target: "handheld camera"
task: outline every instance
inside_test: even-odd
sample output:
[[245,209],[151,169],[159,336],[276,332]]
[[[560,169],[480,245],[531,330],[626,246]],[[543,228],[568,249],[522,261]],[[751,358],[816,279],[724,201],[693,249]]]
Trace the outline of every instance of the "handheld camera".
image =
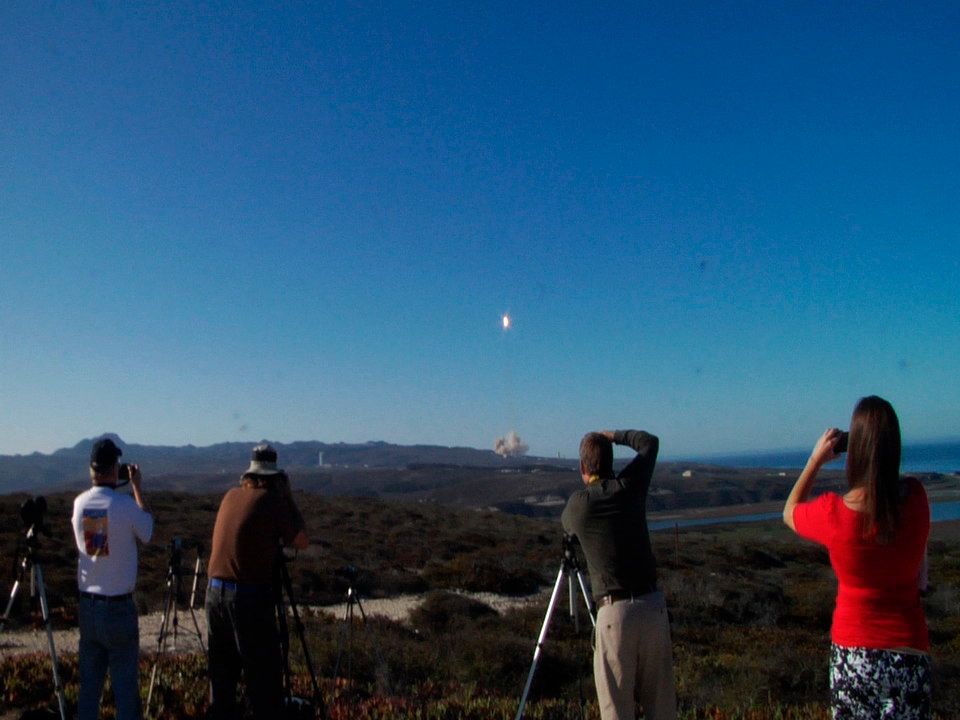
[[834,452],[837,454],[841,454],[847,452],[849,439],[849,432],[845,431],[841,431],[833,448]]

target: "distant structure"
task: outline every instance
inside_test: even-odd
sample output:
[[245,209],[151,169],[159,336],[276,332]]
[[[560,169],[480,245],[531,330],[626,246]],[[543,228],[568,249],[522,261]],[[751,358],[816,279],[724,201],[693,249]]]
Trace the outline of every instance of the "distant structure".
[[690,478],[694,475],[692,470],[685,470],[682,474],[683,479],[684,478]]
[[318,452],[318,464],[319,468],[324,466],[323,456],[323,452],[322,450]]

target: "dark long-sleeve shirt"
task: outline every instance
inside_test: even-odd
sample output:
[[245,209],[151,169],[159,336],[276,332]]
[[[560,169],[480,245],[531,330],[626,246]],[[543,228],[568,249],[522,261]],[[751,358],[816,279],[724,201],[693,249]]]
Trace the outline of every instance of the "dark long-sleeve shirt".
[[656,586],[656,565],[651,546],[646,516],[646,502],[659,448],[658,438],[644,431],[620,430],[614,433],[614,444],[631,446],[638,454],[615,478],[600,479],[575,492],[569,499],[561,518],[564,531],[579,538],[587,564],[595,600],[614,591],[638,595],[653,591]]

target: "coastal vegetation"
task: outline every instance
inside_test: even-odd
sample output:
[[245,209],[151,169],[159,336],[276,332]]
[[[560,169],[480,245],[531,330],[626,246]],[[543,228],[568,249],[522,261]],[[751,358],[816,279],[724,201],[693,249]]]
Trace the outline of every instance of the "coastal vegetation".
[[[534,593],[555,582],[561,556],[560,530],[556,521],[512,516],[497,512],[455,509],[430,503],[389,503],[369,498],[332,498],[305,493],[298,496],[315,544],[289,564],[298,600],[303,604],[307,639],[333,718],[513,718],[548,603],[543,593],[525,606],[499,614],[486,604],[456,593],[457,589],[519,595]],[[654,534],[661,581],[671,612],[681,717],[695,719],[827,718],[829,629],[835,586],[825,551],[793,537],[779,522],[675,529]],[[960,717],[960,527],[957,523],[936,523],[930,547],[932,589],[926,600],[935,670],[935,709],[940,718]],[[551,624],[530,696],[527,718],[579,718],[582,697],[587,718],[596,717],[590,661],[589,621],[581,610],[579,634],[568,616],[565,592]],[[198,548],[206,552],[219,497],[155,493],[149,496],[158,520],[155,541],[144,549],[137,598],[141,613],[160,610],[173,537],[181,538],[184,569],[191,568]],[[42,537],[41,554],[55,623],[62,627],[75,623],[75,553],[69,527],[70,494],[49,497],[50,537]],[[52,684],[46,655],[24,655],[0,660],[0,713],[50,702]],[[203,656],[183,655],[164,662],[160,697],[163,717],[201,717],[206,703]],[[352,628],[348,666],[345,658],[343,613],[318,610],[314,606],[342,602],[351,582],[364,599],[417,592],[424,600],[404,623],[376,616]],[[25,496],[0,497],[0,546],[5,557],[14,557],[21,534],[18,509]],[[76,648],[60,648],[68,701],[76,700]],[[299,694],[309,696],[309,686],[297,641],[291,654]],[[146,652],[140,661],[146,688],[153,658]],[[24,625],[32,622],[22,602],[15,614]]]

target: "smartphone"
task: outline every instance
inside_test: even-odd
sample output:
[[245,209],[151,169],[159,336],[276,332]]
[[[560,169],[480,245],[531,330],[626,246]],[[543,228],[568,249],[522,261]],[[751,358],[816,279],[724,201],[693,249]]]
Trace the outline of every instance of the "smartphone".
[[834,452],[837,454],[846,453],[848,448],[849,432],[845,431],[841,431],[833,448]]

